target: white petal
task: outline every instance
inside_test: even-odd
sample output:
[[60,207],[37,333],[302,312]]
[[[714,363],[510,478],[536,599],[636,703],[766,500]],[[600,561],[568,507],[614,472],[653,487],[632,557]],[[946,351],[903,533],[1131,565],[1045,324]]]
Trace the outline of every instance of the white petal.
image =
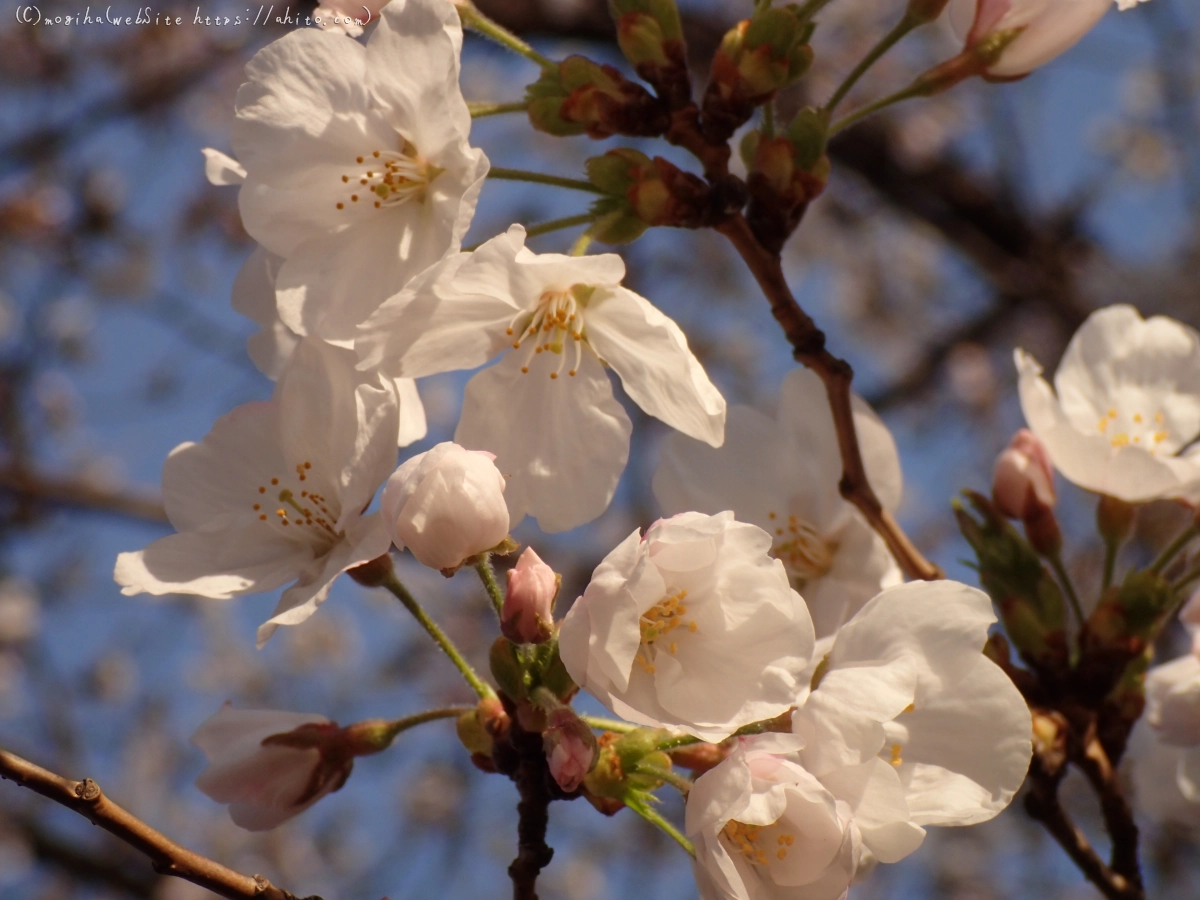
[[410,378],[397,378],[394,383],[399,405],[399,430],[397,443],[399,447],[405,447],[425,437],[428,431],[427,421],[425,411],[417,389],[416,381]]
[[[446,371],[475,368],[487,362],[512,342],[504,332],[519,311],[509,298],[461,291],[454,282],[455,275],[469,262],[484,259],[486,245],[472,254],[462,253],[449,256],[418,276],[401,292],[389,298],[360,326],[355,346],[364,367],[377,366],[392,374],[417,378]],[[493,241],[507,239],[504,234]]]
[[205,158],[205,174],[207,179],[211,184],[219,186],[234,185],[239,185],[245,180],[246,171],[237,160],[213,148],[203,148],[202,152]]
[[597,289],[587,304],[585,315],[587,338],[596,351],[618,374],[627,393],[642,409],[683,433],[718,448],[724,442],[726,403],[688,347],[686,338],[676,323],[642,297],[622,287],[608,289]]
[[313,556],[307,546],[287,539],[265,523],[255,521],[237,528],[215,531],[188,531],[161,538],[140,551],[118,554],[114,575],[126,595],[145,593],[164,595],[178,593],[225,599],[249,593],[271,591],[295,578]]
[[376,558],[387,552],[391,542],[380,516],[375,513],[354,521],[347,529],[345,537],[337,543],[327,557],[317,566],[312,567],[297,583],[283,593],[273,614],[257,631],[257,646],[261,649],[279,626],[299,624],[312,616],[327,597],[334,580],[346,570]]
[[269,378],[276,379],[299,341],[299,337],[281,321],[277,312],[275,284],[278,271],[283,262],[281,258],[259,246],[245,262],[235,279],[232,290],[232,306],[235,311],[246,316],[259,325],[261,330],[247,340],[247,350],[256,367]]
[[822,777],[820,781],[837,799],[845,801],[853,812],[855,825],[862,835],[864,845],[882,863],[893,863],[899,861],[917,849],[923,841],[926,831],[911,820],[903,786],[894,768],[882,759],[874,758],[860,765],[841,768]]
[[[496,464],[509,480],[505,494],[514,527],[525,514],[534,516],[543,532],[565,531],[596,518],[607,508],[628,458],[631,422],[614,398],[608,377],[593,355],[584,351],[576,376],[570,377],[560,355],[548,352],[536,355],[529,361],[529,373],[522,373],[523,353],[508,352],[498,364],[474,376],[467,386],[461,418],[454,441],[471,449],[488,450],[496,455]],[[549,377],[561,364],[563,370],[557,380]]]

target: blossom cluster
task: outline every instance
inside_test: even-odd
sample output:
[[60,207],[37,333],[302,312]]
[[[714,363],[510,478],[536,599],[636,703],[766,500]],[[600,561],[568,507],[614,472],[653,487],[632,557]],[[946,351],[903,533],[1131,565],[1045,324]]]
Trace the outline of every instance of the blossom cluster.
[[[784,378],[776,415],[726,403],[674,320],[627,286],[620,255],[534,253],[520,224],[467,251],[462,248],[490,163],[470,142],[471,113],[459,87],[462,28],[456,6],[444,0],[391,0],[362,42],[357,29],[297,30],[256,53],[237,96],[231,155],[205,150],[209,180],[236,187],[243,225],[257,244],[233,286],[233,306],[260,326],[247,351],[275,387],[271,400],[236,407],[199,442],[179,445],[163,466],[163,496],[174,534],[118,558],[114,575],[127,594],[191,594],[219,600],[285,588],[257,640],[313,616],[343,572],[415,603],[391,572],[392,548],[448,575],[467,565],[492,578],[488,555],[516,549],[509,532],[529,516],[543,532],[564,532],[594,520],[610,505],[629,455],[632,422],[614,393],[613,371],[629,401],[669,426],[652,486],[664,517],[611,550],[560,623],[553,618],[562,578],[529,547],[492,594],[502,630],[491,658],[501,697],[476,679],[481,705],[459,720],[460,736],[479,766],[497,772],[494,744],[515,730],[541,733],[547,768],[563,792],[644,810],[680,762],[667,751],[705,745],[711,754],[687,789],[685,832],[703,898],[837,900],[872,864],[897,862],[918,848],[928,827],[979,824],[1004,810],[1024,781],[1033,749],[1031,711],[1004,668],[983,651],[996,616],[987,593],[952,581],[907,583],[886,541],[839,491],[843,450],[822,379],[802,369]],[[1039,535],[1053,534],[1054,470],[1082,487],[1131,504],[1157,499],[1200,500],[1200,341],[1188,327],[1119,305],[1093,315],[1073,340],[1051,389],[1033,358],[1017,350],[1020,398],[1029,425],[996,464],[995,507]],[[381,751],[406,724],[364,723],[344,729],[317,715],[222,709],[194,737],[213,763],[198,784],[248,829],[272,828],[346,782],[355,756]],[[1110,1],[955,0],[949,8],[969,54],[986,48],[989,76],[1022,75],[1066,49],[1110,6]],[[1197,655],[1152,673],[1150,724],[1175,746],[1200,747]],[[895,442],[881,419],[856,396],[850,407],[865,472],[886,516],[901,504],[902,474]],[[397,463],[398,451],[426,437],[417,380],[443,372],[472,369],[454,439]],[[580,687],[626,723],[600,740],[568,704]],[[1179,781],[1187,798],[1200,800],[1200,750],[1181,755]]]

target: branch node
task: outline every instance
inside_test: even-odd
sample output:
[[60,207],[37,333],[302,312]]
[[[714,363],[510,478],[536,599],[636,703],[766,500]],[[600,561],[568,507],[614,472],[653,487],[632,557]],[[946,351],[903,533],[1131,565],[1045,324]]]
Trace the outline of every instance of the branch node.
[[98,784],[90,778],[86,778],[85,780],[76,784],[74,790],[77,797],[86,802],[92,803],[96,802],[101,798],[102,792]]

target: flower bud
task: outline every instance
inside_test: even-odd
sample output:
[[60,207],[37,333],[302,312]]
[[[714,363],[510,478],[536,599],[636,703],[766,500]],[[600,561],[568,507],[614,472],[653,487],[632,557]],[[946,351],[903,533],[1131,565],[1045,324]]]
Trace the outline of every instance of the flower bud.
[[507,572],[507,589],[501,615],[501,629],[504,635],[516,643],[542,643],[553,634],[553,606],[561,579],[530,547],[523,552],[514,568]]
[[545,70],[538,81],[528,86],[526,93],[530,120],[535,129],[557,136],[571,136],[585,133],[597,140],[616,134],[636,136],[653,136],[661,134],[669,124],[667,113],[657,99],[641,86],[624,78],[615,67],[596,63],[582,56],[575,55],[566,58],[556,68]]
[[546,729],[543,734],[543,744],[550,773],[563,791],[572,792],[578,789],[598,758],[598,745],[590,728],[570,707],[560,706],[549,713]]
[[950,20],[957,34],[963,39],[965,51],[985,54],[985,75],[995,78],[1021,77],[1050,61],[1076,44],[1099,20],[1112,5],[1112,0],[951,0]]
[[1009,445],[998,457],[994,468],[993,489],[993,501],[997,509],[1006,517],[1027,521],[1037,517],[1052,509],[1056,503],[1056,495],[1053,483],[1053,468],[1047,451],[1039,439],[1028,429],[1021,429],[1014,436]]
[[651,158],[631,148],[618,148],[587,161],[586,166],[590,182],[607,194],[596,202],[591,209],[597,220],[588,233],[594,238],[608,243],[623,243],[640,236],[647,226],[704,227],[712,220],[712,198],[708,185],[701,179],[680,169],[662,157]]
[[639,76],[655,87],[662,98],[674,109],[686,103],[690,95],[690,82],[681,22],[675,0],[609,0],[610,12],[615,23],[618,45]]
[[382,495],[382,514],[393,541],[400,548],[407,547],[422,564],[446,572],[454,570],[471,557],[495,547],[507,537],[510,520],[504,497],[505,479],[493,462],[494,456],[488,452],[468,450],[452,442],[445,442],[406,461],[388,480]]
[[200,726],[190,740],[206,754],[209,765],[196,781],[197,788],[218,802],[227,804],[234,823],[252,832],[272,829],[313,805],[322,797],[341,788],[352,771],[353,755],[337,725],[320,716],[271,710],[237,710],[228,703]]

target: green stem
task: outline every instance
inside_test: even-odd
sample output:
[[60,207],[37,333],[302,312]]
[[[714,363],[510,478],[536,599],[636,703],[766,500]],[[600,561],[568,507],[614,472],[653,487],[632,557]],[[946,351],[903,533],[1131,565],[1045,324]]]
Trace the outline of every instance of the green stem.
[[828,118],[867,71],[893,47],[908,34],[923,23],[907,15],[881,39],[854,68],[836,90],[823,108]]
[[481,12],[468,0],[455,3],[463,26],[491,39],[508,49],[546,69],[556,68],[556,63],[534,50],[530,45],[517,36],[489,18]]
[[488,177],[500,180],[522,181],[566,188],[597,194],[605,193],[588,181],[568,178],[521,170],[498,167],[492,167],[488,173]]
[[[588,213],[526,226],[526,237],[533,237],[593,222],[595,218],[592,214]],[[482,246],[483,241],[463,248],[463,252],[472,252]]]
[[796,14],[799,21],[802,24],[806,23],[816,16],[823,8],[829,4],[833,0],[807,0]]
[[473,711],[471,707],[450,707],[428,711],[388,722],[387,734],[393,739],[399,734],[414,727],[429,722],[449,718],[456,718],[464,713]]
[[579,718],[594,729],[619,733],[628,733],[636,730],[639,726],[617,720],[599,717],[595,717],[583,715]]
[[504,596],[496,580],[495,575],[490,563],[489,554],[485,553],[480,555],[478,562],[474,566],[487,592],[498,617],[502,615]]
[[693,781],[673,770],[663,768],[656,766],[637,766],[636,771],[640,774],[648,775],[670,785],[678,790],[685,796],[689,793],[693,785]]
[[1149,571],[1159,575],[1185,547],[1200,534],[1200,529],[1194,521],[1186,528],[1166,547],[1149,567]]
[[508,103],[472,102],[467,103],[471,118],[480,118],[510,113],[523,113],[527,111],[528,105],[525,101]]
[[393,572],[382,581],[381,585],[395,595],[449,658],[475,692],[481,699],[495,697],[495,693],[492,688],[482,681],[449,638],[429,616]]
[[641,803],[633,803],[628,806],[644,819],[659,828],[679,844],[690,856],[695,857],[695,850],[691,842],[672,824],[653,809]]
[[585,255],[593,240],[592,235],[586,231],[581,234],[572,247],[569,254],[570,256],[577,257]]
[[930,88],[925,82],[917,81],[905,88],[882,98],[859,109],[831,125],[828,132],[830,137],[846,128],[859,122],[884,109],[905,100],[928,95]]
[[1080,627],[1082,627],[1085,620],[1075,588],[1061,558],[1061,553],[1055,552],[1047,557],[1063,588]]
[[1182,574],[1174,583],[1173,588],[1176,592],[1181,592],[1191,584],[1200,578],[1200,565],[1197,565]]

